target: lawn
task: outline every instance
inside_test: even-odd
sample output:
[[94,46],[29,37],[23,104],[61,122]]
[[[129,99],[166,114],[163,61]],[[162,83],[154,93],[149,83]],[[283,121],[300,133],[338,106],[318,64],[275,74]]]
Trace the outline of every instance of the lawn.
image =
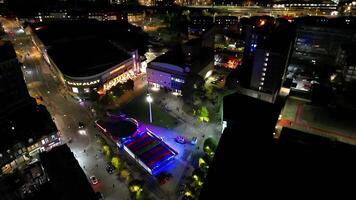
[[[129,116],[134,118],[140,121],[147,123],[149,122],[149,108],[148,104],[145,99],[146,95],[141,95],[119,109],[121,111]],[[152,105],[152,112],[153,124],[161,127],[170,128],[174,128],[177,124],[178,121],[173,117],[153,102]]]

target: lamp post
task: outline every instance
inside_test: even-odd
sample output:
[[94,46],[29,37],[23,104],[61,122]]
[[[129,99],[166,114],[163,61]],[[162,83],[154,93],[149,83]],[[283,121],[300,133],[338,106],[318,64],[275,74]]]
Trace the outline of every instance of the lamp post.
[[153,99],[150,94],[147,94],[147,95],[146,99],[149,104],[149,109],[150,123],[152,123],[152,113],[151,104],[153,101]]

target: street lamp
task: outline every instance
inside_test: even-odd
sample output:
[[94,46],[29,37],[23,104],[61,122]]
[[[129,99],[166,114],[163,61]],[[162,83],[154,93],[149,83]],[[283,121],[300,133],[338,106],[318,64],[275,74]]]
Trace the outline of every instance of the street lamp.
[[151,104],[153,101],[153,99],[150,94],[147,94],[147,95],[146,99],[149,104],[149,109],[150,123],[152,123],[152,113]]

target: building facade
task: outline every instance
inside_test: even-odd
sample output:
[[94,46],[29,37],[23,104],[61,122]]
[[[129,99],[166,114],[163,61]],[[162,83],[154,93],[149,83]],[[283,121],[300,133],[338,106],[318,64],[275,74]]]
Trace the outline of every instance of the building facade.
[[66,87],[69,92],[78,98],[88,98],[91,92],[95,91],[100,94],[104,94],[113,87],[120,83],[124,83],[130,79],[134,79],[139,72],[140,74],[140,67],[141,65],[137,50],[131,53],[131,57],[125,60],[120,63],[114,65],[108,69],[102,72],[100,72],[94,75],[77,77],[67,75],[63,73],[53,60],[44,52],[44,56],[49,64],[53,67],[54,71],[56,71],[62,82]]
[[282,80],[282,76],[287,66],[287,58],[280,53],[268,50],[262,49],[257,49],[255,53],[252,71],[250,86],[251,88],[259,91],[273,94],[278,91],[281,85]]
[[186,71],[182,68],[181,67],[166,63],[156,62],[150,62],[146,70],[147,74],[147,80],[149,84],[156,88],[164,88],[176,92],[180,93],[186,78]]

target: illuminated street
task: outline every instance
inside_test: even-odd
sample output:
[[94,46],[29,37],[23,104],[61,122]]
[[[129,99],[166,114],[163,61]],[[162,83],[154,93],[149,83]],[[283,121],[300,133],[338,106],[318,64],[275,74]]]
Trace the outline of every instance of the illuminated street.
[[348,199],[355,199],[351,183],[356,179],[356,49],[356,1],[320,0],[281,1],[277,0],[240,1],[236,0],[54,0],[0,0],[0,200],[218,200],[265,199],[299,195],[305,197],[315,193],[321,199],[324,193],[330,198],[335,191],[338,199],[349,191]]

